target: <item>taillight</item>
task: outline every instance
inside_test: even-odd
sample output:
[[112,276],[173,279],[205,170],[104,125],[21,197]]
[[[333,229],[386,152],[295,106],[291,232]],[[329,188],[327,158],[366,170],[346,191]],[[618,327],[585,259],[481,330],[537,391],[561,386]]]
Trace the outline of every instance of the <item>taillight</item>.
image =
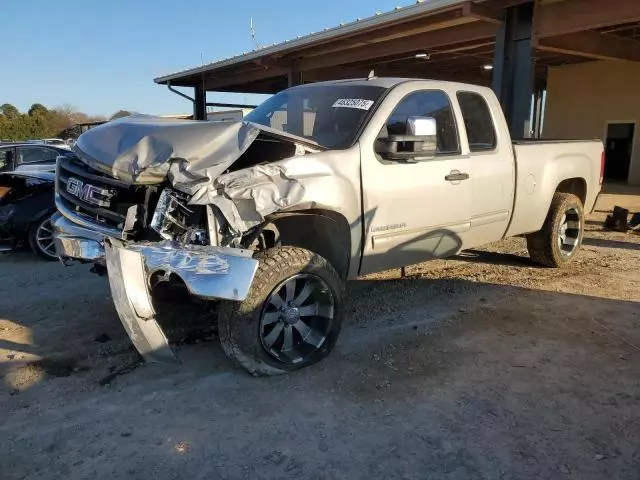
[[599,181],[600,185],[602,185],[604,177],[605,163],[606,158],[604,149],[601,154],[600,177]]

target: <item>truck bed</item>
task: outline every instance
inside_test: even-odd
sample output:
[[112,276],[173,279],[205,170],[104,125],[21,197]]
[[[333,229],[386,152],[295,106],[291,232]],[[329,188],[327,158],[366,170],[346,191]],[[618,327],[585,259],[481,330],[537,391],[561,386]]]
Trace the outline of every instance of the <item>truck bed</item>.
[[599,140],[518,140],[512,142],[516,168],[516,185],[513,212],[513,219],[507,231],[506,236],[520,235],[537,231],[542,227],[553,196],[561,183],[571,182],[579,185],[578,190],[586,192],[583,199],[585,212],[592,209],[600,189],[601,159],[604,144]]

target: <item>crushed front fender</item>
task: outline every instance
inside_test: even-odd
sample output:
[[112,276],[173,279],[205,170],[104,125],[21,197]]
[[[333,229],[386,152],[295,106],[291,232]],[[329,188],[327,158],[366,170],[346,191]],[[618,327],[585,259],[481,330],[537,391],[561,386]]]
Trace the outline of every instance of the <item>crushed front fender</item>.
[[150,280],[152,275],[157,274],[165,276],[175,275],[183,281],[191,294],[204,299],[222,299],[240,301],[244,300],[248,294],[259,262],[251,257],[252,252],[247,250],[201,246],[182,246],[167,242],[159,244],[148,243],[128,245],[123,241],[107,237],[104,242],[105,256],[111,292],[118,315],[134,346],[147,362],[177,361],[156,318],[156,312],[153,306],[150,289]]

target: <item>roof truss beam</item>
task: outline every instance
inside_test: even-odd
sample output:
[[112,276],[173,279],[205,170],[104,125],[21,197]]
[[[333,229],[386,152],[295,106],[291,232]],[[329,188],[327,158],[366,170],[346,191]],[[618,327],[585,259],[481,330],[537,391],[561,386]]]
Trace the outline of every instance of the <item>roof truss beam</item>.
[[478,20],[496,24],[502,23],[503,12],[486,6],[467,1],[454,8],[431,14],[427,17],[422,17],[397,25],[389,25],[345,38],[306,48],[300,51],[283,56],[282,59],[293,59],[323,55],[330,53],[342,51],[346,49],[355,48],[405,37],[452,27]]
[[360,34],[305,48],[299,51],[284,55],[283,59],[291,60],[303,57],[309,57],[342,51],[346,49],[355,48],[395,39],[405,36],[428,32],[442,29],[468,22],[473,21],[473,18],[464,18],[462,7],[458,9],[437,13],[429,17],[416,19],[397,26],[390,26],[383,32],[379,29],[371,30]]
[[428,51],[429,49],[493,37],[499,28],[497,24],[476,21],[472,23],[450,28],[392,40],[379,44],[364,46],[317,57],[305,58],[296,61],[296,67],[301,71],[317,69],[358,62],[368,61],[391,56],[404,54],[417,51]]
[[602,60],[623,60],[640,62],[640,42],[635,40],[612,36],[592,31],[585,31],[541,39],[537,40],[537,49],[544,51],[581,56],[586,58]]
[[561,2],[553,3],[543,6],[536,5],[535,18],[535,37],[543,38],[599,28],[625,23],[640,21],[640,0],[607,0],[606,4],[601,0],[566,0]]
[[504,20],[504,15],[503,11],[493,9],[485,5],[471,2],[466,2],[463,6],[463,16],[496,24],[502,24]]
[[286,76],[288,75],[290,70],[289,68],[274,66],[271,67],[265,66],[256,70],[248,71],[237,71],[228,75],[224,75],[216,76],[208,80],[206,80],[204,84],[205,90],[214,90],[234,84],[246,84],[275,77]]

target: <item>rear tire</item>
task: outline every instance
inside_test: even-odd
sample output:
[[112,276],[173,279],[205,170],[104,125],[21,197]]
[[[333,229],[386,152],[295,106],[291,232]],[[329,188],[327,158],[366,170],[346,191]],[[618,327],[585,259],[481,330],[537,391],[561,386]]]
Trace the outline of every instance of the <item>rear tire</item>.
[[344,283],[332,265],[324,258],[305,249],[287,246],[269,249],[255,254],[260,263],[249,294],[243,302],[222,301],[220,306],[219,319],[219,335],[222,346],[227,356],[255,376],[275,375],[290,372],[313,364],[325,357],[332,351],[341,328]]
[[28,234],[28,242],[31,249],[38,256],[45,260],[52,261],[59,260],[55,248],[53,237],[53,229],[51,223],[52,214],[47,214],[31,225]]
[[526,236],[529,255],[534,262],[547,267],[563,267],[577,255],[582,242],[584,231],[584,215],[582,203],[578,197],[572,194],[556,192],[554,196],[548,213],[541,230]]

